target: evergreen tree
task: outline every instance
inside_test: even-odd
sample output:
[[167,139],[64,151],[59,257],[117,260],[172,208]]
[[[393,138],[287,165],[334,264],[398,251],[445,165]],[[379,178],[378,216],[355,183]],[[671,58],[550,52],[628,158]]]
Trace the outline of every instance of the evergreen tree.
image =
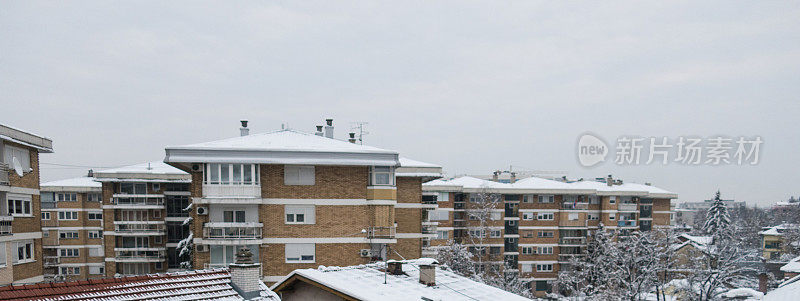
[[707,212],[706,219],[703,229],[706,233],[715,239],[711,242],[721,239],[729,238],[732,236],[731,229],[731,219],[726,206],[721,199],[719,190],[717,191],[714,202]]

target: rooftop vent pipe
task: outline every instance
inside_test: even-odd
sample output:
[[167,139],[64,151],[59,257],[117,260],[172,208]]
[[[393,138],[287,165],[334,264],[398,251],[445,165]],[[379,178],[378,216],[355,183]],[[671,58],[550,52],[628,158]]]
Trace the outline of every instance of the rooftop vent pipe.
[[356,141],[355,134],[354,132],[350,132],[349,135],[349,139],[347,140],[351,143],[354,143],[355,145]]
[[391,260],[387,261],[387,270],[389,274],[394,275],[404,275],[404,273],[402,267],[402,262],[394,260]]
[[326,119],[326,124],[324,134],[325,137],[329,138],[333,138],[334,133],[333,120],[334,119]]
[[86,176],[90,177],[94,177],[94,174],[93,169],[89,169],[88,171],[88,175]]
[[321,136],[325,135],[323,133],[323,126],[319,125],[318,126],[317,124],[316,129],[315,135],[317,136]]
[[439,264],[436,260],[428,258],[422,258],[417,261],[419,268],[419,282],[425,285],[430,286],[435,286],[436,284],[435,280],[436,272],[435,266]]
[[249,128],[247,128],[248,121],[246,120],[241,120],[240,136],[245,136],[249,135]]

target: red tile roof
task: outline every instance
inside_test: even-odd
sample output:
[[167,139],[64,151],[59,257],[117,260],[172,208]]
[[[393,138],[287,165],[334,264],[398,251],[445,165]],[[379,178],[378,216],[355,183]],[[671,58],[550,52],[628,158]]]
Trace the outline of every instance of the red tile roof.
[[242,299],[230,284],[230,275],[227,269],[216,269],[214,270],[198,270],[194,271],[112,278],[93,279],[86,281],[79,281],[17,285],[9,285],[0,287],[0,300],[139,300],[146,299],[150,300],[165,299],[175,300],[210,299]]

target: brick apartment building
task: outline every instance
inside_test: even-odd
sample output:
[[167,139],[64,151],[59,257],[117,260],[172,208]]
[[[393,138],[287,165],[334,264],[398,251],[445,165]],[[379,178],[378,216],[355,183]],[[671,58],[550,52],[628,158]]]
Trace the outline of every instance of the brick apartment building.
[[262,280],[274,283],[297,268],[316,268],[320,265],[339,266],[358,265],[382,258],[395,257],[417,258],[420,254],[423,239],[426,235],[421,227],[425,208],[422,204],[421,182],[441,173],[441,167],[409,160],[403,167],[397,152],[358,144],[351,137],[350,142],[333,139],[333,122],[329,119],[326,127],[318,126],[316,133],[310,134],[288,129],[249,136],[247,125],[243,122],[240,137],[176,147],[167,147],[165,162],[191,174],[192,228],[194,247],[193,262],[194,268],[226,266],[234,261],[234,254],[238,248],[247,247],[262,266]]
[[42,239],[44,258],[43,263],[45,281],[56,281],[85,280],[91,278],[100,278],[105,276],[105,255],[103,245],[103,210],[101,205],[102,193],[102,185],[90,175],[83,177],[54,181],[41,184],[41,215]]
[[177,243],[188,236],[188,226],[182,225],[189,213],[183,210],[189,206],[190,185],[191,179],[189,174],[162,162],[151,162],[94,172],[95,180],[102,183],[103,242],[105,261],[105,276],[157,273],[179,269],[181,260],[176,251]]
[[[505,183],[465,176],[452,179],[430,181],[422,185],[425,201],[438,203],[438,208],[430,213],[432,221],[438,221],[437,235],[423,252],[424,256],[434,256],[438,247],[455,241],[468,246],[469,250],[481,256],[487,265],[516,267],[520,274],[520,278],[530,281],[533,290],[540,296],[551,290],[550,284],[572,256],[580,256],[593,230],[602,221],[606,228],[623,234],[632,231],[648,231],[655,228],[669,227],[671,222],[670,201],[678,196],[674,193],[649,185],[622,182],[611,177],[585,181],[558,181],[532,177]],[[479,212],[488,212],[488,218],[481,225]],[[490,204],[489,209],[482,209],[482,204]]]
[[52,141],[47,138],[0,124],[0,184],[0,284],[43,282],[42,261],[42,238],[40,214],[40,182],[39,153],[53,153]]

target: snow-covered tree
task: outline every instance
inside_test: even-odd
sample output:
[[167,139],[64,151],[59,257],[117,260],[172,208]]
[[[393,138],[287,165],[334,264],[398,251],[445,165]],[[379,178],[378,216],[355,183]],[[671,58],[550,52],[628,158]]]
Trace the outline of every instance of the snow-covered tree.
[[[192,258],[194,250],[194,246],[193,241],[194,236],[192,230],[193,228],[191,224],[193,218],[190,216],[183,221],[182,226],[189,225],[189,235],[178,243],[176,248],[177,258],[182,261],[180,263],[181,268],[189,270],[193,269],[192,264]],[[192,203],[190,203],[183,211],[191,213],[192,209]]]
[[633,300],[642,300],[658,282],[658,277],[659,257],[656,251],[656,245],[654,241],[652,232],[644,233],[636,231],[629,235],[619,237],[616,246],[618,251],[615,257],[615,266],[618,277],[618,285],[617,290],[621,299]]
[[560,292],[569,296],[585,296],[599,298],[599,296],[604,296],[610,293],[612,288],[617,286],[616,280],[618,279],[615,259],[618,255],[616,245],[613,238],[601,222],[596,230],[593,234],[588,243],[583,256],[577,257],[572,257],[566,265],[562,265],[562,271],[558,274],[557,286]]
[[729,238],[733,235],[731,225],[731,218],[726,205],[725,205],[721,199],[719,190],[717,192],[713,203],[706,215],[706,220],[703,229],[707,234],[712,236],[715,239],[725,239]]
[[448,245],[438,249],[436,259],[442,266],[442,267],[450,270],[462,276],[469,277],[475,275],[474,254],[468,251],[467,247],[451,240]]
[[516,266],[512,266],[510,263],[506,262],[502,269],[494,269],[491,274],[496,276],[492,277],[488,277],[483,281],[487,284],[504,290],[524,297],[530,298],[534,297],[529,286],[527,281],[524,281],[519,278],[519,274]]
[[[478,274],[484,273],[487,269],[483,262],[487,259],[491,259],[488,261],[497,261],[497,258],[489,258],[493,256],[489,251],[485,245],[485,241],[490,234],[493,226],[499,221],[492,219],[493,211],[504,208],[501,195],[491,192],[489,188],[484,185],[479,192],[470,194],[469,199],[469,203],[467,206],[467,219],[469,223],[467,229],[467,237],[465,243],[471,245],[474,249],[476,253],[475,262]],[[502,223],[502,218],[498,220]]]

